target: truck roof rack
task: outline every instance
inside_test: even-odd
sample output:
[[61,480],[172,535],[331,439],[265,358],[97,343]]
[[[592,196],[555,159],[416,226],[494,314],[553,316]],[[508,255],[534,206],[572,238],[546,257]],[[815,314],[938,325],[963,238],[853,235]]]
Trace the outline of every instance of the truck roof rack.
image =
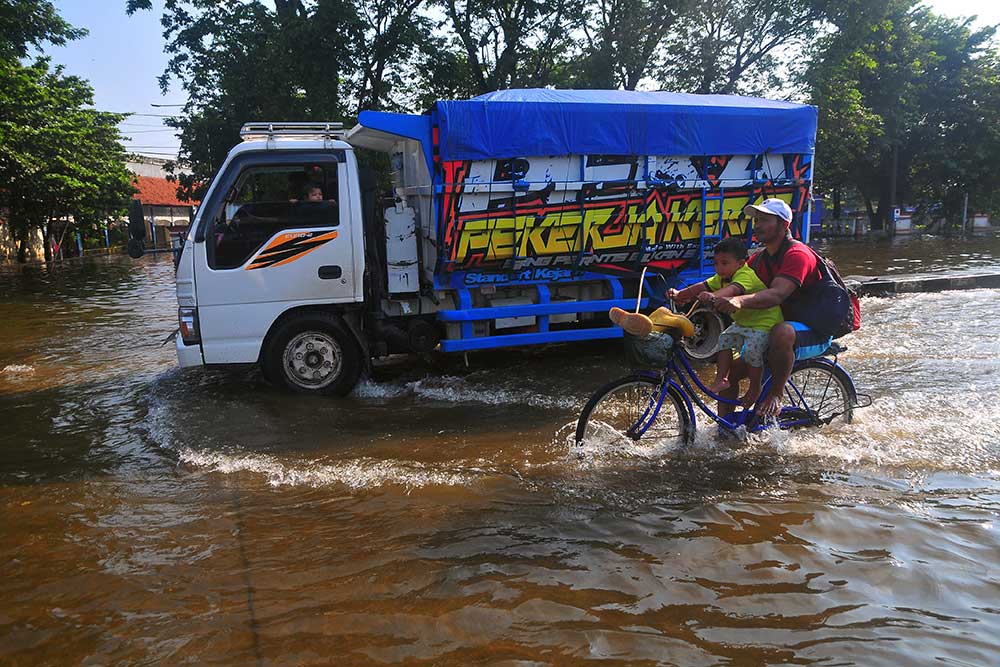
[[341,122],[252,122],[244,124],[240,131],[240,135],[243,141],[260,140],[260,139],[275,140],[284,138],[313,139],[343,139],[346,133]]

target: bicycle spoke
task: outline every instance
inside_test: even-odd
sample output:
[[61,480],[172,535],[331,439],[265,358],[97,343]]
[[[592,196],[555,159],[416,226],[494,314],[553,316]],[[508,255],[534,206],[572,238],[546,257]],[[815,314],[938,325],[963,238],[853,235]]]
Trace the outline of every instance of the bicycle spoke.
[[581,416],[577,431],[577,442],[589,441],[600,444],[617,446],[640,441],[660,444],[679,443],[685,439],[687,432],[687,420],[676,398],[669,393],[664,385],[651,378],[625,378],[602,389],[590,401]]
[[832,367],[826,365],[812,364],[795,368],[785,388],[785,394],[788,404],[788,423],[795,426],[803,417],[794,413],[804,413],[812,423],[827,424],[844,415],[846,420],[850,421],[851,400],[849,392]]

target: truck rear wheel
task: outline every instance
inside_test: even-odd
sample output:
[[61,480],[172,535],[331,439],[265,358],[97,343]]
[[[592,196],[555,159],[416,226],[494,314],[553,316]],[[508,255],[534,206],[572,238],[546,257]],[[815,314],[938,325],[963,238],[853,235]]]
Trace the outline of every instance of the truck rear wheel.
[[362,367],[360,349],[354,337],[337,317],[321,313],[304,313],[292,317],[279,325],[270,338],[262,358],[262,369],[266,378],[276,384],[298,393],[343,396],[350,392],[357,383]]

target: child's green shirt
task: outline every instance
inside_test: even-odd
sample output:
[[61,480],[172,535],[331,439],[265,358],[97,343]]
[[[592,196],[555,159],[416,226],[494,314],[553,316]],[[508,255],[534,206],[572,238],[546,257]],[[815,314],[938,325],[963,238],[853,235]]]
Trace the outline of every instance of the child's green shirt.
[[[730,315],[737,325],[760,330],[768,331],[774,326],[783,321],[782,311],[778,305],[764,309],[739,309]],[[745,262],[733,275],[731,280],[724,281],[717,273],[705,281],[708,289],[714,292],[729,284],[735,283],[742,286],[745,294],[752,294],[766,289],[766,287],[753,270]]]

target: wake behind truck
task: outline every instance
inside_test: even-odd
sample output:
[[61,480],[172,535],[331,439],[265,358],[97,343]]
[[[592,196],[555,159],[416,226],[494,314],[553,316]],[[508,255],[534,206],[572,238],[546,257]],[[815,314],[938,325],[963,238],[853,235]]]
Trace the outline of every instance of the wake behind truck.
[[[363,112],[350,132],[328,123],[248,123],[209,187],[178,258],[176,277],[180,332],[175,343],[180,366],[257,363],[270,381],[301,393],[347,394],[371,359],[399,352],[453,352],[621,337],[605,316],[611,306],[651,305],[671,285],[689,284],[713,273],[711,247],[726,235],[749,239],[752,231],[742,212],[745,205],[771,196],[785,199],[795,213],[793,235],[808,240],[816,114],[815,107],[753,98],[625,91],[506,90],[463,101],[440,101],[425,115]],[[707,309],[694,315],[698,330],[689,350],[707,358],[723,322]],[[357,162],[358,147],[386,153],[391,174],[391,192]],[[647,282],[648,294],[639,295],[639,274],[645,266],[663,279]]]

